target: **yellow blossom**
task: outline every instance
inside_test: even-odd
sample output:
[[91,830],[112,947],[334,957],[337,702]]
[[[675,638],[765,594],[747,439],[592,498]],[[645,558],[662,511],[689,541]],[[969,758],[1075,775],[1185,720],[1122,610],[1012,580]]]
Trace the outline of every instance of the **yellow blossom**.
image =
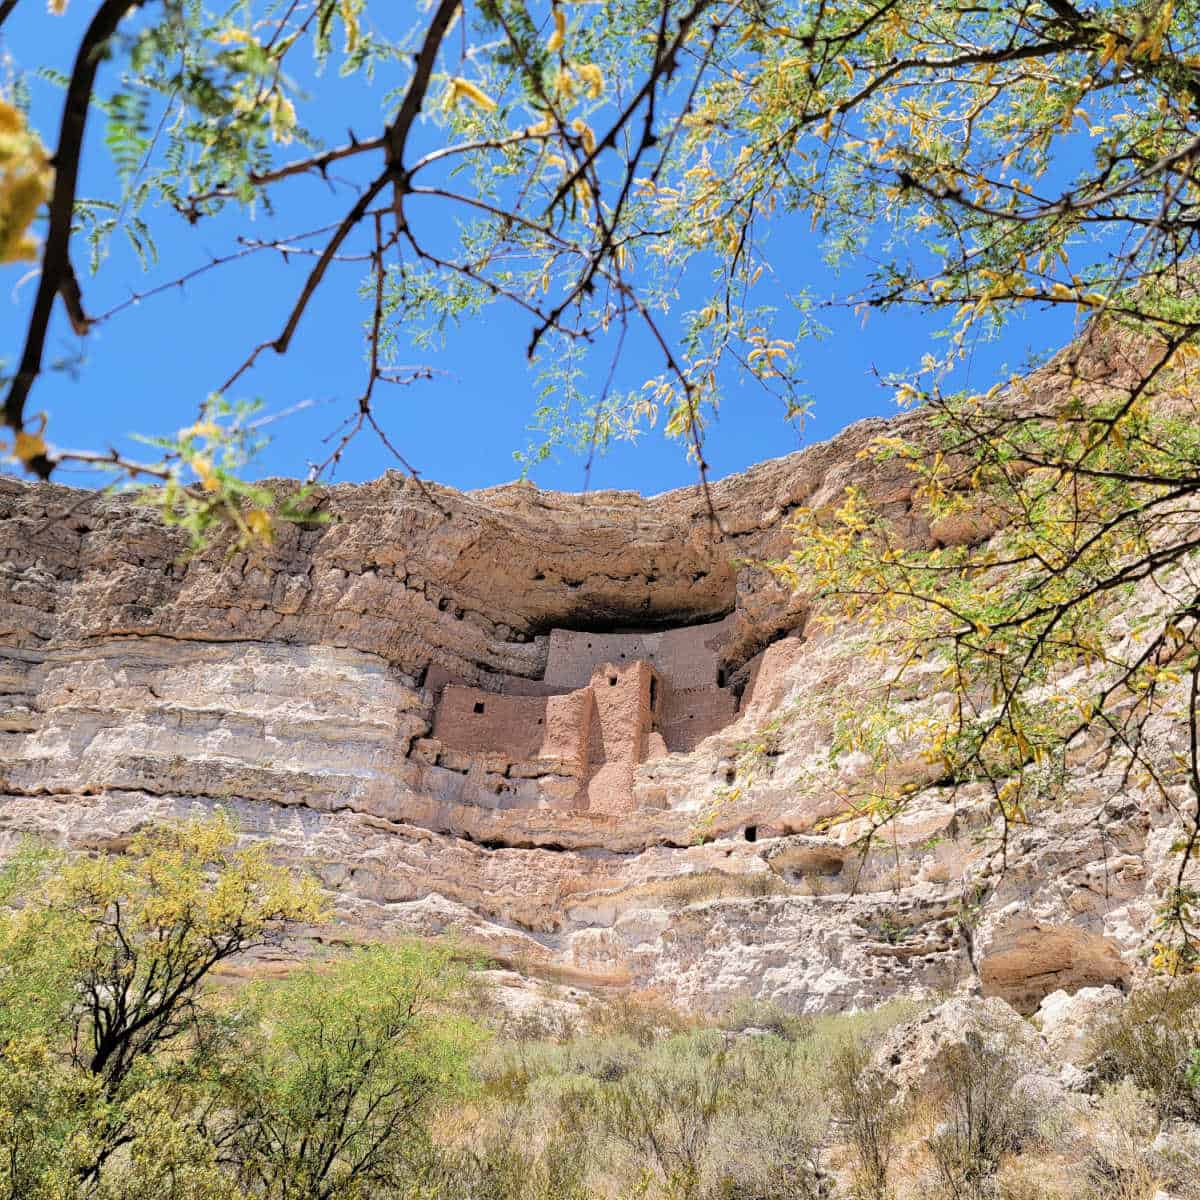
[[246,525],[250,532],[256,539],[268,543],[273,540],[273,527],[271,515],[265,510],[260,508],[255,508],[246,513],[245,518]]
[[604,92],[604,78],[600,67],[594,64],[580,64],[575,67],[576,74],[585,85],[587,96],[592,99],[598,99]]
[[200,480],[204,490],[211,492],[219,490],[220,482],[214,472],[211,461],[206,455],[194,455],[190,461],[193,469]]
[[180,441],[195,437],[214,438],[220,436],[220,429],[212,420],[205,420],[180,430],[178,436]]
[[550,53],[557,53],[561,48],[564,42],[566,26],[566,15],[562,8],[556,6],[553,10],[554,31],[547,41],[546,50]]
[[28,233],[41,205],[49,199],[53,174],[40,141],[27,128],[24,116],[15,106],[0,98],[0,264],[35,259],[37,252],[37,243]]
[[576,118],[572,123],[572,127],[575,132],[579,134],[585,151],[588,155],[592,155],[595,150],[595,138],[592,130],[585,121]]
[[443,103],[443,108],[448,109],[452,108],[462,99],[466,99],[485,111],[494,111],[497,107],[496,101],[480,89],[477,85],[461,77],[451,77]]

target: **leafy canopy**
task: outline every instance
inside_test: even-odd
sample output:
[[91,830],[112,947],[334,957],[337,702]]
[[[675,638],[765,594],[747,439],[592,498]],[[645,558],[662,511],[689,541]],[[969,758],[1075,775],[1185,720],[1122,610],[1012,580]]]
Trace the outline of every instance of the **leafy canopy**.
[[[525,313],[546,384],[536,419],[546,438],[596,448],[656,421],[688,444],[702,469],[705,420],[731,387],[751,383],[779,397],[793,416],[806,406],[796,380],[796,338],[819,332],[810,300],[786,271],[794,242],[812,241],[867,280],[845,303],[922,306],[944,312],[952,338],[945,365],[1029,304],[1130,315],[1182,343],[1195,334],[1196,304],[1179,285],[1178,265],[1192,252],[1197,36],[1196,6],[1148,1],[1078,7],[1065,0],[982,6],[945,0],[601,0],[595,3],[443,0],[423,6],[405,29],[367,0],[306,0],[282,9],[248,0],[215,12],[192,0],[108,0],[98,6],[67,85],[33,311],[4,406],[14,459],[41,476],[72,461],[170,486],[156,493],[164,507],[202,534],[214,517],[237,524],[242,539],[269,537],[273,496],[246,496],[234,485],[244,454],[218,468],[225,438],[243,448],[252,419],[243,392],[263,354],[306,351],[304,316],[311,297],[335,271],[363,275],[366,375],[345,423],[309,477],[332,471],[359,432],[378,435],[408,465],[374,414],[376,385],[417,385],[429,369],[404,367],[409,349],[501,302]],[[156,225],[182,217],[198,229],[229,208],[273,218],[272,198],[334,167],[351,190],[330,190],[329,224],[304,232],[285,228],[214,254],[185,277],[252,255],[303,254],[312,265],[289,311],[240,350],[241,366],[210,395],[195,396],[201,419],[158,444],[160,459],[135,464],[103,451],[65,451],[28,403],[41,369],[50,313],[60,303],[80,336],[173,286],[170,279],[105,313],[89,312],[76,267],[102,271],[108,239],[125,234],[153,267]],[[323,146],[308,129],[329,76],[307,91],[295,82],[302,58],[344,75],[390,81],[382,113],[366,108],[349,142]],[[119,191],[89,198],[76,187],[89,97],[103,116]],[[632,328],[658,346],[663,369],[630,391],[612,387],[612,368]],[[22,245],[31,214],[5,200]],[[677,312],[684,281],[703,301]],[[25,70],[38,67],[36,47],[16,49]]]
[[2,900],[16,905],[0,914],[0,1185],[7,1194],[41,1200],[233,1200],[245,1196],[342,1200],[406,1194],[427,1169],[430,1124],[441,1104],[468,1091],[467,1067],[482,1033],[462,1015],[469,974],[447,948],[411,945],[365,950],[298,970],[280,983],[216,987],[219,964],[294,934],[300,925],[325,919],[325,907],[314,884],[270,863],[263,843],[241,846],[228,819],[219,817],[139,833],[122,854],[67,860],[42,852],[25,852],[6,869]]

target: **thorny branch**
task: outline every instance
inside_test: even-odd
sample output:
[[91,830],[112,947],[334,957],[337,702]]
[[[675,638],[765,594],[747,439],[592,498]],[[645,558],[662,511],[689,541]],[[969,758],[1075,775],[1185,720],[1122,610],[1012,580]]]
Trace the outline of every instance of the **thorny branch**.
[[[290,247],[293,242],[322,232],[244,244],[164,283],[133,295],[94,318],[87,316],[69,256],[70,221],[83,146],[83,127],[102,50],[122,18],[146,0],[105,0],[81,43],[68,88],[55,162],[58,167],[39,285],[22,362],[5,402],[5,421],[14,431],[23,429],[27,398],[39,372],[54,299],[60,297],[77,335],[147,300],[263,249],[316,257],[278,333],[253,347],[217,390],[224,394],[255,366],[264,352],[288,353],[304,314],[334,263],[370,258],[378,286],[382,287],[381,255],[395,243],[395,236],[366,256],[345,252],[346,244],[368,218],[379,224],[378,198],[390,184],[396,229],[423,260],[440,271],[458,274],[528,312],[538,321],[529,351],[550,331],[588,341],[600,327],[567,323],[601,279],[646,326],[692,407],[687,427],[711,519],[717,519],[709,493],[694,387],[653,315],[613,260],[617,252],[616,232],[641,158],[657,141],[655,97],[678,69],[680,49],[712,0],[696,0],[672,23],[673,0],[660,0],[656,49],[643,79],[616,114],[606,134],[578,160],[551,203],[551,210],[585,173],[600,196],[599,155],[617,148],[619,135],[641,109],[644,119],[630,155],[618,168],[620,199],[606,215],[596,203],[594,244],[559,237],[552,222],[534,223],[516,208],[494,213],[552,243],[559,242],[579,261],[578,273],[562,300],[544,308],[483,271],[488,264],[436,254],[418,241],[405,213],[405,197],[415,191],[414,176],[456,157],[523,146],[544,147],[553,135],[575,147],[579,137],[560,116],[556,134],[532,127],[505,135],[472,139],[426,152],[410,164],[406,161],[411,131],[424,110],[446,33],[462,13],[462,0],[437,0],[413,58],[413,70],[393,119],[379,136],[360,138],[280,165],[248,171],[245,182],[257,192],[309,174],[325,175],[337,162],[383,152],[384,163],[340,220],[322,228],[329,236],[321,252]],[[124,461],[116,452],[73,452],[39,456],[27,465],[45,478],[59,461],[110,465],[133,476],[146,474],[144,464]],[[367,336],[373,364],[369,383],[350,430],[371,426],[402,463],[405,459],[387,440],[372,411],[373,385],[378,378],[379,306]],[[221,186],[185,197],[179,210],[194,221],[207,214],[209,202],[237,198],[231,187]],[[500,12],[498,19],[518,58],[526,55],[519,37]],[[547,110],[557,111],[530,62],[523,61]],[[316,472],[337,467],[349,438],[344,437]],[[397,383],[428,377],[428,370],[417,370]],[[282,21],[269,45],[274,45],[284,26]],[[697,85],[708,62],[695,72]]]
[[[125,16],[142,5],[146,0],[103,0],[80,42],[66,92],[57,147],[54,158],[55,176],[49,211],[49,226],[43,251],[40,276],[21,360],[5,401],[4,424],[16,433],[24,429],[26,400],[36,378],[41,373],[45,342],[55,298],[65,291],[73,324],[87,328],[70,259],[69,247],[83,144],[95,77],[104,48]],[[53,468],[53,462],[42,453],[28,462],[29,469],[41,478],[48,478]]]

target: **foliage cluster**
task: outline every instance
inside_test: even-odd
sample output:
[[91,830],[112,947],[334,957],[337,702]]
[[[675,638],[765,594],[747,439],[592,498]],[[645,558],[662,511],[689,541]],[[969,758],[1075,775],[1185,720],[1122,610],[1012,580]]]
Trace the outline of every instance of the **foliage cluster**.
[[[1196,849],[1200,846],[1200,659],[1196,519],[1200,482],[1193,357],[1189,346],[1100,320],[1057,363],[993,396],[942,395],[933,384],[924,396],[930,420],[916,437],[881,436],[863,454],[876,471],[900,462],[911,478],[913,516],[929,530],[928,540],[910,538],[858,487],[848,489],[839,507],[798,514],[796,551],[777,568],[784,577],[819,591],[829,620],[851,618],[871,634],[870,655],[887,665],[885,693],[846,711],[842,747],[870,755],[875,785],[859,810],[876,830],[902,812],[918,787],[903,768],[916,756],[928,764],[924,782],[951,789],[972,783],[989,794],[997,822],[996,857],[1006,861],[1011,833],[1062,796],[1070,752],[1096,745],[1109,796],[1138,788],[1175,815],[1177,866],[1163,902],[1152,963],[1171,974],[1198,966]],[[930,677],[950,701],[941,707],[904,705],[898,697]]]
[[943,1096],[947,1118],[927,1142],[937,1176],[944,1190],[951,1196],[969,1196],[997,1172],[1004,1155],[1018,1150],[1037,1135],[1037,1114],[1031,1098],[1017,1087],[1021,1068],[1016,1059],[986,1044],[978,1034],[969,1034],[963,1042],[948,1048],[940,1065],[938,1084]]
[[[882,1031],[912,1015],[918,1006],[899,1002],[869,1013],[843,1017],[791,1017],[773,1006],[743,1002],[733,1006],[718,1028],[706,1023],[665,1026],[652,1008],[640,1022],[631,1011],[616,1023],[602,1006],[586,1028],[558,1041],[498,1039],[480,1062],[482,1129],[517,1130],[518,1141],[534,1148],[569,1145],[573,1160],[585,1165],[579,1180],[590,1196],[639,1195],[685,1200],[813,1198],[825,1195],[829,1186],[827,1151],[838,1137],[840,1104],[830,1067],[847,1052],[870,1057],[866,1048]],[[752,1031],[732,1038],[734,1030]]]
[[[864,1200],[1151,1200],[1160,1186],[1188,1193],[1195,1172],[1187,1151],[1158,1151],[1156,1138],[1170,1123],[1130,1061],[1097,1074],[1095,1103],[1070,1097],[1044,1079],[1030,1083],[1028,1053],[998,1029],[942,1044],[932,1062],[885,1065],[878,1056],[881,1034],[922,1012],[915,1003],[892,1003],[872,1012],[820,1017],[788,1015],[766,1004],[743,1002],[733,1005],[719,1025],[664,1023],[662,1011],[623,1004],[616,1020],[601,1007],[576,1031],[497,1039],[482,1056],[469,1122],[452,1132],[461,1156],[470,1153],[490,1159],[500,1144],[521,1145],[530,1179],[544,1179],[545,1155],[564,1154],[575,1167],[566,1197],[641,1197],[663,1200],[775,1200],[831,1197]],[[1158,1019],[1135,996],[1121,1019],[1151,1037]],[[486,1193],[516,1200],[527,1193],[515,1187]]]
[[1095,1033],[1092,1050],[1094,1065],[1100,1077],[1110,1081],[1127,1080],[1151,1098],[1160,1117],[1175,1117],[1200,1122],[1200,1071],[1196,1070],[1200,1055],[1200,982],[1191,977],[1168,986],[1162,985],[1135,992],[1115,1015]]
[[468,1067],[482,1032],[461,1014],[465,976],[448,951],[414,946],[370,949],[238,991],[213,985],[220,964],[279,943],[299,925],[325,917],[316,887],[270,862],[263,844],[240,846],[229,821],[218,818],[139,833],[124,854],[62,861],[45,853],[21,855],[6,870],[4,899],[11,906],[0,919],[0,1182],[6,1195],[35,1199],[230,1200],[240,1196],[342,1198],[406,1194],[416,1164],[428,1158],[431,1120],[438,1105],[469,1090]]

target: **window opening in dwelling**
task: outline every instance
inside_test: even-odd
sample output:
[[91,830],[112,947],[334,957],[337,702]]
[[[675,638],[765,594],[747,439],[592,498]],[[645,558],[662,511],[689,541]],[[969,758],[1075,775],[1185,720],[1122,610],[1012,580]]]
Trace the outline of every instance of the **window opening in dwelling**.
[[485,705],[483,701],[475,702],[473,710],[476,715],[483,714],[485,710]]

